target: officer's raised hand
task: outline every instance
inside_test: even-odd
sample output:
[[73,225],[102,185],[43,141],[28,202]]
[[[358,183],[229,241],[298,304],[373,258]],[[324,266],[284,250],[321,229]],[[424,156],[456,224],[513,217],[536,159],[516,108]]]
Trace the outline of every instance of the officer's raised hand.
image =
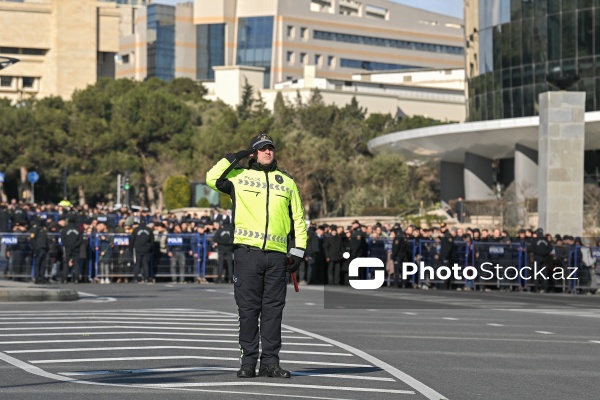
[[285,270],[289,273],[293,273],[297,271],[300,267],[303,260],[304,249],[293,248],[287,255],[288,259],[288,262]]
[[254,153],[256,150],[252,148],[248,149],[239,151],[235,153],[235,158],[238,160],[244,159]]

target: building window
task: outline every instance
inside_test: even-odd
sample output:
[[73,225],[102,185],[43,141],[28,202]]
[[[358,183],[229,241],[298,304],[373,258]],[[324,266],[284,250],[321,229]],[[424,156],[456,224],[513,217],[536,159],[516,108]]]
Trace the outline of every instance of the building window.
[[310,10],[313,12],[321,12],[332,13],[333,9],[331,0],[311,0]]
[[147,7],[147,29],[148,33],[147,54],[147,71],[148,77],[154,76],[164,80],[169,80],[175,78],[175,7],[171,6],[156,4]]
[[327,63],[328,67],[334,67],[335,65],[335,57],[333,56],[328,56],[328,58]]
[[12,54],[35,55],[44,55],[48,52],[47,51],[46,49],[28,48],[3,47],[0,47],[0,53],[5,54]]
[[22,77],[22,87],[25,89],[34,89],[35,87],[35,78],[31,77]]
[[307,59],[307,54],[305,53],[301,53],[300,58],[300,63],[304,65],[306,65]]
[[197,46],[196,61],[196,78],[200,80],[214,80],[214,72],[213,67],[225,65],[225,24],[203,24],[196,27]]
[[261,67],[265,68],[263,87],[266,88],[270,87],[271,77],[271,63],[272,55],[274,18],[270,16],[256,17],[240,18],[238,24],[237,65],[247,65]]
[[287,51],[286,56],[286,60],[289,64],[293,64],[294,62],[294,52],[292,51]]
[[130,62],[130,55],[128,54],[122,56],[122,63],[125,64],[129,64]]
[[300,32],[301,38],[304,40],[308,40],[308,29],[305,27],[301,27]]
[[295,31],[294,26],[288,25],[287,28],[287,37],[291,38],[295,37],[294,36]]
[[421,51],[442,53],[460,55],[464,55],[464,47],[441,45],[430,43],[408,41],[367,36],[355,35],[316,30],[313,33],[313,39],[322,40],[374,46]]
[[316,54],[314,58],[314,64],[317,66],[322,66],[322,56],[320,54]]
[[416,66],[406,65],[392,64],[362,60],[345,59],[341,59],[340,64],[341,67],[348,68],[359,69],[371,71],[390,70],[415,69],[419,69],[422,67]]
[[369,18],[383,19],[386,20],[388,19],[388,11],[387,9],[371,5],[367,5],[365,10],[366,12],[366,16]]
[[0,87],[12,87],[13,81],[13,77],[2,76],[1,78],[0,76]]

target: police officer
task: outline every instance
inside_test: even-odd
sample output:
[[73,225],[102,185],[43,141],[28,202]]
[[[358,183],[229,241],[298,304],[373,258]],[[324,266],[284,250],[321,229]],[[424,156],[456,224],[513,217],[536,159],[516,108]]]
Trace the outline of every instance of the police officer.
[[30,238],[31,238],[31,242],[34,252],[36,267],[36,273],[34,278],[36,283],[46,283],[46,273],[47,257],[49,249],[49,241],[47,233],[47,229],[44,224],[44,220],[43,219],[37,222],[32,226]]
[[233,274],[233,225],[223,220],[223,224],[215,233],[213,237],[213,246],[218,250],[218,256],[217,283],[221,283],[224,278],[223,277],[224,270],[226,269],[227,273],[227,278],[223,281],[228,282],[233,282],[232,278]]
[[[239,343],[241,351],[241,367],[237,374],[238,378],[252,378],[256,376],[255,367],[259,357],[259,333],[262,346],[259,376],[289,378],[292,374],[279,366],[279,352],[281,348],[281,323],[287,288],[286,272],[297,272],[303,259],[307,236],[304,213],[298,189],[292,177],[278,168],[275,158],[275,146],[271,137],[263,134],[252,139],[250,149],[227,155],[207,172],[206,181],[208,186],[230,195],[233,202],[234,246],[234,293],[239,315]],[[240,161],[250,155],[250,160],[246,169],[238,165]]]
[[80,248],[83,242],[83,235],[73,217],[69,215],[68,223],[61,231],[61,238],[64,248],[64,261],[62,273],[62,283],[66,283],[70,268],[72,268],[71,276],[72,282],[78,283],[80,273],[79,268],[80,252]]
[[543,293],[548,290],[548,280],[550,277],[549,271],[552,267],[552,253],[553,249],[552,245],[544,236],[543,229],[539,228],[536,232],[537,236],[531,242],[530,251],[533,253],[534,265],[540,273],[536,277],[534,283],[536,292]]
[[[445,222],[442,222],[440,226],[441,234],[442,232],[441,243],[440,258],[442,261],[442,265],[446,266],[451,267],[450,263],[453,257],[454,249],[454,239],[452,235],[449,231]],[[449,278],[445,280],[445,288],[449,290],[452,286],[452,275]]]
[[328,285],[338,285],[343,284],[341,280],[341,267],[343,259],[342,256],[344,250],[341,236],[339,236],[336,225],[332,225],[330,235],[331,236],[325,237],[324,248],[327,265],[328,277]]
[[394,236],[392,246],[391,258],[394,264],[394,285],[399,288],[401,287],[401,276],[402,265],[407,259],[407,253],[408,249],[407,244],[404,233],[400,227],[399,227],[394,230]]
[[[140,283],[148,283],[150,278],[150,270],[153,247],[154,247],[154,235],[152,229],[147,227],[144,219],[142,219],[137,227],[131,232],[129,244],[130,249],[134,251],[135,263],[135,279]],[[143,267],[143,280],[140,280],[140,271]]]
[[[367,249],[366,234],[361,230],[361,225],[358,220],[352,221],[351,231],[352,231],[350,239],[351,252],[350,253],[350,260],[354,260],[355,258],[362,257]],[[366,279],[366,273],[364,268],[361,268],[359,273],[361,279]]]

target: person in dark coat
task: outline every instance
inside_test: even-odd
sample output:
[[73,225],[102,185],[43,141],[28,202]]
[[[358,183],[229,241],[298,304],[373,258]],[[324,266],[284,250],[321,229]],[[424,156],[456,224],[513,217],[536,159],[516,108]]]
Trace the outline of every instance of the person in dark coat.
[[342,238],[338,233],[336,225],[332,225],[331,228],[330,236],[326,237],[324,243],[324,251],[327,264],[328,278],[328,283],[331,285],[340,285],[344,283],[341,280],[341,271],[343,248]]
[[64,260],[62,272],[62,283],[66,283],[68,278],[69,272],[71,272],[71,278],[72,282],[77,283],[79,282],[80,272],[79,270],[80,266],[80,251],[83,241],[83,235],[75,221],[74,218],[69,217],[69,222],[61,231],[61,238],[64,250]]
[[[446,223],[442,222],[440,228],[442,233],[441,242],[440,258],[442,261],[442,265],[446,266],[451,267],[450,263],[453,258],[454,254],[454,238],[448,229]],[[451,289],[452,283],[452,277],[445,280],[445,289]]]
[[392,251],[391,258],[394,264],[394,285],[399,288],[401,287],[401,282],[400,277],[402,268],[402,264],[407,261],[407,255],[408,249],[406,239],[404,233],[401,228],[397,228],[394,232],[394,235],[392,245]]
[[30,238],[32,247],[34,252],[35,262],[36,267],[34,276],[33,277],[36,283],[46,283],[46,270],[49,247],[50,245],[46,227],[42,221],[35,223],[30,230],[31,234]]
[[324,230],[322,226],[318,226],[314,232],[309,231],[308,234],[307,250],[308,258],[308,268],[306,280],[308,284],[321,284],[324,280],[326,266],[324,248]]
[[[148,228],[143,220],[133,231],[130,236],[129,247],[134,252],[135,264],[135,280],[139,283],[148,283],[150,278],[150,268],[154,243],[154,235],[152,229]],[[143,277],[140,279],[140,273],[143,268]]]
[[553,245],[543,236],[543,231],[541,228],[536,231],[537,236],[531,241],[530,250],[533,255],[534,265],[538,271],[541,271],[534,280],[535,290],[539,293],[545,293],[548,289],[549,270],[552,268],[552,257]]
[[[233,225],[229,223],[223,223],[215,233],[213,237],[213,246],[218,250],[218,265],[216,282],[219,283],[224,282],[229,283],[233,283],[233,250],[234,252],[233,242],[234,236]],[[227,278],[222,277],[226,269]]]
[[[350,261],[351,261],[359,257],[363,257],[368,247],[367,248],[366,234],[362,231],[361,226],[358,220],[354,220],[352,224],[351,229],[350,246],[351,244]],[[361,279],[366,279],[366,270],[363,268],[361,268],[359,272]]]

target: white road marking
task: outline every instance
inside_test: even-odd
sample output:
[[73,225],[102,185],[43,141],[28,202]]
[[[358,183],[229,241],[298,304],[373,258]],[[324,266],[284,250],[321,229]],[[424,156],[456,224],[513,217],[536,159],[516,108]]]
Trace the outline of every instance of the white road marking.
[[[339,342],[321,336],[283,325],[283,333],[295,333],[307,336],[291,336],[300,339],[318,339],[331,346],[337,346],[355,355],[357,355],[367,361],[372,362],[393,376],[398,378],[423,394],[428,398],[438,400],[444,397],[439,394],[415,379],[391,366],[384,362],[357,349]],[[186,335],[209,336],[214,335],[237,336],[236,334],[232,334],[224,333],[220,334],[212,331],[220,331],[224,332],[235,329],[219,328],[175,327],[151,326],[122,326],[117,322],[113,322],[114,326],[110,327],[104,326],[92,327],[88,326],[82,327],[61,326],[53,329],[80,329],[84,331],[96,328],[103,329],[110,328],[125,329],[130,328],[134,329],[141,334],[152,334],[146,329],[154,329],[160,331],[153,333],[156,335]],[[222,360],[227,361],[239,362],[239,358],[195,356],[185,356],[177,357],[168,356],[164,357],[137,357],[74,359],[44,360],[35,360],[29,361],[33,364],[73,363],[84,362],[92,362],[136,360],[154,360],[165,359],[169,360],[188,359]],[[212,389],[201,389],[198,387],[207,386],[215,386],[214,382],[201,385],[192,383],[192,386],[188,385],[159,385],[162,387],[157,387],[157,385],[136,385],[141,388],[154,387],[169,390],[187,390],[199,392],[216,393],[234,393],[244,395],[254,395],[254,393],[244,392],[225,391]],[[329,366],[348,367],[373,368],[372,365],[337,363],[306,361],[287,361],[283,360],[281,364],[307,364]],[[204,317],[215,317],[216,314],[224,319],[219,319],[219,323],[227,318],[237,318],[237,314],[229,313],[220,313],[212,312],[208,315],[200,315],[188,312],[185,316],[189,316],[192,320],[196,317],[204,321]],[[165,312],[164,316],[168,318],[179,317],[183,315],[173,315],[174,311],[178,312],[182,310],[162,309],[164,310],[151,310],[155,313],[163,311]],[[293,395],[284,395],[260,393],[256,393],[257,396],[276,396],[300,398],[317,398],[317,397]],[[0,328],[0,331],[8,331],[13,330],[17,331],[34,329],[36,330],[43,329],[50,330],[54,328],[36,327],[29,328]],[[368,391],[380,391],[388,393],[399,393],[416,394],[412,391],[388,391],[384,389],[362,388]],[[36,333],[34,335],[49,336],[66,334],[72,336],[77,333],[67,333],[63,332],[54,334],[50,333]],[[160,332],[162,329],[172,331],[176,330],[193,331],[211,331],[206,333],[176,332]],[[366,380],[388,380],[395,381],[391,378],[360,376]],[[326,377],[334,375],[339,375],[344,378],[353,379],[358,378],[351,375],[335,374],[320,375]],[[187,349],[190,347],[184,346],[180,347],[176,346],[153,346],[153,348],[182,348]],[[19,313],[2,314],[0,311],[0,315],[19,315],[20,317],[31,316],[31,314]],[[318,389],[325,388],[318,385],[301,385],[299,386]],[[138,310],[119,310],[125,313],[138,313]],[[313,376],[309,373],[304,373],[299,371],[297,375],[304,376]],[[289,351],[293,353],[308,354],[312,353],[299,351]],[[280,384],[270,383],[262,386],[280,386]],[[351,391],[356,389],[351,387],[345,387],[341,390],[348,390]],[[10,334],[7,336],[23,336],[29,334]],[[104,313],[100,318],[107,319],[112,319]],[[122,385],[108,384],[112,386],[118,386],[131,387],[131,385]],[[101,336],[103,332],[95,333],[90,334],[96,336]],[[87,351],[87,349],[74,349],[70,351]],[[331,390],[340,390],[338,387],[330,386]],[[90,316],[89,311],[81,316]],[[130,325],[137,324],[128,319]],[[90,335],[89,332],[82,332],[83,335]],[[204,349],[195,346],[191,349]],[[91,323],[100,322],[95,320],[90,320]],[[148,324],[160,325],[149,321]],[[124,333],[129,334],[133,333],[131,330]],[[97,382],[85,382],[88,384],[94,384]],[[338,354],[351,355],[346,353],[332,353]],[[303,343],[300,345],[310,345],[310,343]],[[319,354],[331,355],[331,353],[321,353]],[[164,338],[163,341],[169,341],[169,338]],[[139,315],[134,314],[133,317],[139,317]],[[249,382],[235,382],[246,384]],[[116,338],[111,341],[119,341]],[[195,339],[187,339],[191,342]],[[113,348],[118,351],[121,348]],[[31,365],[29,366],[33,368],[38,368]],[[5,354],[4,357],[11,357]],[[134,347],[135,350],[140,347]],[[144,340],[144,338],[135,338],[140,339]],[[212,350],[215,348],[208,348]]]
[[309,302],[305,303],[305,305],[313,306],[317,304],[314,303]]
[[[36,333],[26,334],[22,333],[16,334],[2,334],[2,337],[24,337],[47,336],[51,337],[60,336],[92,336],[115,335],[137,334],[160,335],[187,336],[215,336],[215,333],[200,333],[178,332],[173,332],[129,331],[107,332],[93,332],[93,333],[88,332],[54,333],[50,332],[46,333]],[[300,336],[282,336],[282,339],[299,339],[314,340],[310,337]],[[220,333],[219,337],[238,337],[239,334]]]
[[79,292],[78,290],[79,300],[81,302],[92,302],[96,303],[109,302],[116,302],[117,299],[113,297],[95,295],[95,294],[88,293],[84,292]]
[[[174,322],[160,322],[156,321],[140,322],[123,318],[127,321],[122,321],[110,319],[102,320],[95,319],[89,322],[100,323],[117,323],[138,324],[142,325],[146,324],[163,325],[172,325]],[[53,321],[47,321],[25,322],[0,322],[0,325],[10,325],[17,324],[21,325],[32,324],[79,324],[85,321],[66,321],[57,320]],[[195,323],[187,322],[177,322],[177,325],[186,326],[238,326],[238,323],[205,323],[193,322]]]
[[[169,349],[192,350],[225,351],[231,351],[238,352],[240,351],[239,347],[233,347],[229,348],[225,347],[208,347],[186,346],[128,346],[126,347],[91,347],[85,348],[45,349],[37,349],[17,350],[5,351],[5,353],[10,354],[39,353],[51,353],[74,352],[112,351],[133,350],[162,350]],[[352,357],[352,354],[344,353],[322,352],[303,351],[281,350],[280,353],[317,355],[334,356],[341,356]]]
[[502,324],[490,323],[486,324],[489,326],[501,327],[505,326]]
[[449,320],[454,321],[458,320],[457,318],[447,317],[442,318],[445,320]]
[[79,314],[83,315],[96,314],[121,314],[144,315],[159,315],[172,316],[178,314],[182,316],[205,316],[216,317],[220,316],[232,318],[236,315],[229,313],[220,313],[216,311],[203,310],[197,311],[174,310],[158,309],[145,310],[129,309],[120,309],[118,310],[76,310],[65,312],[66,311],[57,310],[45,312],[35,311],[0,311],[0,315],[16,315],[20,316],[31,315],[38,315],[42,316],[47,315],[75,315]]
[[403,314],[408,315],[417,315],[417,313],[411,312],[403,312]]
[[168,387],[172,388],[189,387],[231,386],[252,386],[275,387],[281,388],[288,387],[296,390],[301,389],[339,390],[344,391],[369,392],[399,394],[415,394],[415,391],[397,390],[387,389],[367,388],[355,387],[333,386],[299,384],[292,384],[272,383],[252,381],[246,381],[242,382],[220,382],[198,383],[187,383],[159,384],[155,385],[151,384],[132,385],[138,387]]
[[409,375],[381,360],[363,351],[341,342],[316,334],[300,329],[294,328],[284,324],[281,326],[299,333],[306,335],[341,348],[369,362],[375,366],[379,367],[413,388],[430,400],[435,400],[446,399],[446,397]]
[[[239,368],[215,367],[191,367],[187,368],[164,368],[146,369],[124,370],[104,370],[90,371],[68,372],[61,372],[60,375],[69,376],[89,376],[100,375],[123,374],[143,374],[154,373],[177,372],[215,371],[237,371]],[[394,378],[367,376],[357,376],[353,374],[348,374],[344,375],[340,374],[301,372],[291,371],[292,376],[305,376],[333,378],[376,381],[395,382]]]
[[[96,323],[98,319],[108,319],[118,321],[124,320],[127,321],[169,321],[174,322],[187,321],[191,318],[183,316],[179,318],[140,318],[136,316],[127,316],[123,317],[109,316],[109,319],[106,315],[98,316],[75,316],[63,315],[70,321],[74,321],[83,322],[80,320],[91,320]],[[54,322],[59,323],[78,323],[76,322],[63,322],[55,316],[51,317],[0,317],[0,321],[4,320],[19,321],[18,323],[28,324],[43,323],[50,323]],[[203,318],[198,320],[204,322],[238,322],[237,319],[228,318],[226,319],[222,318],[208,319]],[[0,324],[8,324],[11,322],[0,322]],[[32,321],[30,322],[19,322],[21,321]],[[231,326],[236,324],[227,324]],[[222,326],[226,324],[218,324]]]
[[[42,327],[14,328],[0,328],[0,331],[19,331],[24,330],[31,331],[32,329],[39,330],[52,330],[83,329],[115,329],[119,328],[146,329],[154,329],[177,330],[195,330],[218,331],[240,331],[236,328],[206,328],[184,327],[172,327],[164,326],[166,327],[152,326],[135,326],[113,325],[109,325],[107,326],[84,326],[70,327],[66,326],[60,327]],[[291,333],[291,331],[285,331],[285,333]]]
[[600,344],[600,341],[589,340],[591,341],[589,342]]
[[[149,337],[147,338],[124,338],[110,339],[106,338],[100,339],[79,339],[57,340],[42,340],[20,341],[8,341],[0,342],[0,344],[6,345],[15,344],[38,344],[61,343],[65,343],[69,344],[72,343],[95,342],[126,342],[130,341],[134,342],[139,341],[155,341],[178,342],[188,342],[211,343],[227,343],[238,344],[239,340],[223,340],[201,339],[168,338],[161,338]],[[284,342],[283,346],[299,346],[332,347],[334,345],[323,343],[302,343]],[[123,332],[118,334],[132,333],[130,332]],[[13,335],[16,336],[23,336],[21,335]]]
[[[92,385],[131,388],[131,385],[110,383],[106,383],[91,381],[79,380],[47,372],[39,368],[0,352],[0,359],[21,369],[29,373],[49,379],[65,382]],[[203,389],[167,388],[155,387],[155,389],[189,391],[193,391],[215,393],[221,393],[236,394],[246,396],[253,395],[265,398],[265,393],[250,392],[224,391]],[[273,394],[269,394],[270,397],[299,398],[321,400],[353,400],[353,399],[321,397],[297,395]]]
[[554,333],[546,331],[535,331],[535,333],[550,335],[553,335]]
[[[239,363],[239,357],[232,358],[228,357],[191,356],[153,356],[151,357],[128,357],[106,358],[95,358],[73,359],[59,359],[37,360],[32,360],[28,361],[33,364],[75,363],[84,362],[96,362],[129,361],[156,360],[202,359],[209,360],[235,361],[235,362]],[[305,361],[285,360],[281,360],[281,364],[323,365],[332,366],[347,367],[372,368],[372,365],[364,364],[335,363],[329,362]]]

